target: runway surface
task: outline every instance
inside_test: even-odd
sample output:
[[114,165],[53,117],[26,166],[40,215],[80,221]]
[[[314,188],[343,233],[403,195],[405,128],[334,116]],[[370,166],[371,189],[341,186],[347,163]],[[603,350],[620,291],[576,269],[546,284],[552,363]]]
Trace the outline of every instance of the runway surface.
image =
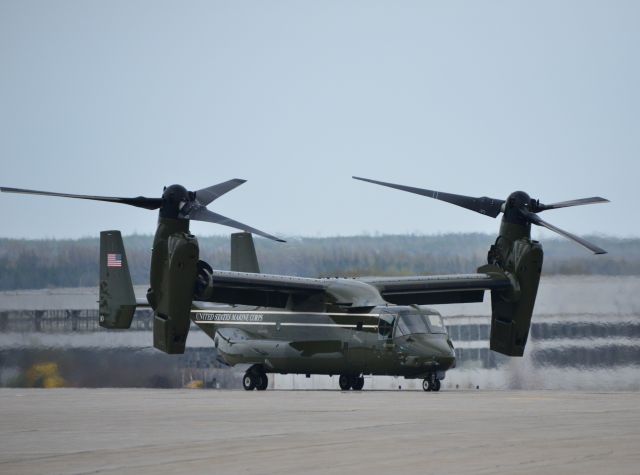
[[284,474],[367,473],[537,474],[640,473],[640,393],[599,393],[546,391],[448,391],[427,394],[421,391],[274,391],[258,392],[199,390],[66,389],[52,390],[0,389],[0,474],[122,474],[273,473]]

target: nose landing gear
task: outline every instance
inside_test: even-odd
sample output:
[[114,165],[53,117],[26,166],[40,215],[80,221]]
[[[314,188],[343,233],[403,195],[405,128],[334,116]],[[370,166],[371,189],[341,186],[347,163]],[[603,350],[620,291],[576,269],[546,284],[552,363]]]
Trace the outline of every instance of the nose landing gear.
[[422,385],[424,391],[439,391],[441,387],[441,382],[437,379],[435,375],[430,375],[429,377],[424,379]]

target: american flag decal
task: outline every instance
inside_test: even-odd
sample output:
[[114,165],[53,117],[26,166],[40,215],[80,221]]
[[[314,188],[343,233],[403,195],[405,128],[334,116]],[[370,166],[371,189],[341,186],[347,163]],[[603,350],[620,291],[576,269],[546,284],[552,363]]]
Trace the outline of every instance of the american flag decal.
[[120,254],[108,253],[107,256],[107,267],[120,268],[122,267],[122,255]]

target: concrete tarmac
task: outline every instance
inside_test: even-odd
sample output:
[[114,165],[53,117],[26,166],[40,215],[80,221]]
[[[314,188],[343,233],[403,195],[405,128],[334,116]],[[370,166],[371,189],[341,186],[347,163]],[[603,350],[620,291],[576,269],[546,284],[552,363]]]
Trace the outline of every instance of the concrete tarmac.
[[38,390],[30,389],[0,389],[0,474],[260,474],[431,473],[470,474],[640,474],[640,393],[601,393],[542,391],[443,391],[435,394],[418,391],[269,391],[261,392],[198,390],[79,389]]

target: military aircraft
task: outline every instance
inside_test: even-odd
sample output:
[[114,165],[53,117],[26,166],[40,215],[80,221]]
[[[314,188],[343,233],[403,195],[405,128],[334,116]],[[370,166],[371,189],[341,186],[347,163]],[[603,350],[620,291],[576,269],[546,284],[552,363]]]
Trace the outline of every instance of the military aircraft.
[[[154,310],[153,339],[155,348],[170,354],[183,354],[191,323],[195,323],[212,338],[220,358],[226,364],[247,367],[242,383],[246,390],[265,390],[268,385],[268,373],[322,374],[338,375],[341,390],[362,390],[364,383],[363,375],[390,375],[423,380],[424,391],[438,391],[447,371],[455,366],[454,348],[439,313],[427,305],[482,302],[485,291],[491,291],[492,311],[490,346],[492,350],[511,356],[523,356],[542,267],[543,253],[541,245],[530,237],[531,223],[541,225],[577,242],[598,254],[606,251],[544,221],[536,214],[545,210],[608,201],[598,197],[544,205],[522,192],[512,193],[506,200],[467,197],[354,177],[358,179],[435,198],[493,217],[504,214],[496,243],[489,250],[487,263],[471,274],[319,279],[260,273],[252,233],[277,241],[281,239],[208,210],[206,206],[245,181],[235,179],[193,192],[180,185],[166,187],[161,198],[135,197],[131,198],[79,195],[0,187],[3,192],[34,194],[113,202],[160,211],[152,252],[149,289],[144,299],[135,297],[121,234],[117,231],[102,231],[100,242],[99,325],[109,329],[128,329],[137,306],[149,306]],[[189,231],[189,220],[207,221],[243,230],[231,237],[231,271],[215,270],[199,258],[198,240]]]

